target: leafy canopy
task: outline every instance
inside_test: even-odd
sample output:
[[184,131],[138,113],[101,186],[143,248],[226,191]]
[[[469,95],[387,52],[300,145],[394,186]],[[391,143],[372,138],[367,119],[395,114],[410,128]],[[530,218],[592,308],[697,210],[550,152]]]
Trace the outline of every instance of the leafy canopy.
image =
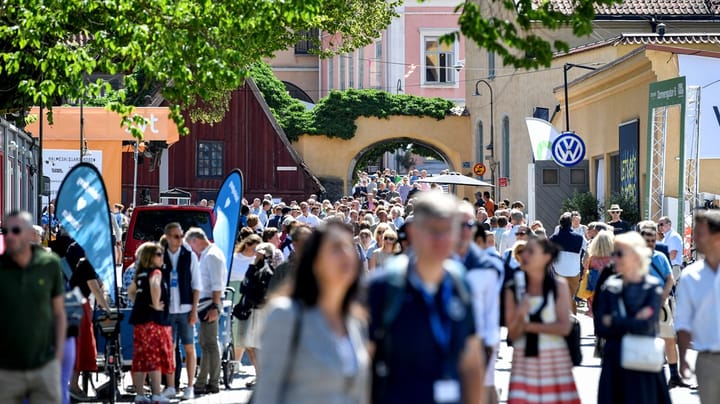
[[[370,43],[390,22],[400,1],[354,0],[121,0],[4,0],[0,7],[0,112],[23,110],[32,105],[43,105],[49,108],[64,101],[85,98],[104,98],[109,108],[127,116],[133,111],[127,94],[142,92],[138,85],[138,76],[149,86],[157,86],[170,106],[171,116],[184,135],[183,112],[189,112],[191,119],[206,122],[218,122],[226,113],[230,93],[241,85],[251,65],[289,47],[303,37],[303,30],[319,29],[328,39],[324,53],[343,53]],[[104,80],[89,82],[89,76],[96,73],[120,76],[121,85],[113,88]]]
[[[537,29],[541,28],[555,30],[562,28],[570,28],[575,36],[585,36],[592,33],[596,5],[610,5],[623,2],[623,0],[478,0],[472,1],[468,0],[459,5],[456,10],[461,12],[459,19],[460,31],[444,36],[443,41],[450,43],[462,33],[465,37],[477,43],[479,47],[495,53],[501,57],[505,65],[521,68],[549,67],[555,52],[565,52],[569,50],[567,43],[558,40],[548,41]],[[572,4],[572,12],[558,8],[558,4]]]
[[402,94],[398,95],[378,90],[360,90],[332,91],[327,97],[320,99],[312,110],[307,110],[304,104],[289,95],[283,83],[278,80],[268,65],[260,63],[253,67],[251,75],[289,140],[294,141],[302,134],[320,135],[350,139],[355,135],[356,127],[355,120],[361,116],[383,118],[395,115],[430,117],[440,120],[453,112],[454,102],[441,98],[428,98]]

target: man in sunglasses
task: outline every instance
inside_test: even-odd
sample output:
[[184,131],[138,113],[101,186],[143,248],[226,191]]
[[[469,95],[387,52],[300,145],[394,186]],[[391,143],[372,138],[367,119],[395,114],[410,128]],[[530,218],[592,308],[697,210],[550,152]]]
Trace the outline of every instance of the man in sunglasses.
[[[183,400],[194,399],[193,379],[195,374],[196,360],[194,341],[194,326],[198,318],[197,314],[199,295],[202,288],[197,255],[193,254],[191,250],[183,244],[183,230],[180,224],[175,221],[166,225],[164,229],[164,234],[167,245],[164,255],[164,263],[163,276],[170,287],[169,310],[169,316],[174,346],[179,340],[185,348],[188,380],[188,386],[185,390]],[[167,387],[163,394],[167,398],[174,399],[176,395],[174,375],[168,375],[167,380]]]
[[0,346],[3,350],[0,361],[0,402],[20,402],[26,398],[32,403],[39,402],[56,403],[61,401],[60,369],[66,332],[66,319],[63,296],[65,287],[59,257],[32,243],[34,235],[32,215],[27,212],[13,211],[6,216],[1,230],[5,240],[5,252],[0,257],[0,304],[3,316],[3,330],[0,334]]

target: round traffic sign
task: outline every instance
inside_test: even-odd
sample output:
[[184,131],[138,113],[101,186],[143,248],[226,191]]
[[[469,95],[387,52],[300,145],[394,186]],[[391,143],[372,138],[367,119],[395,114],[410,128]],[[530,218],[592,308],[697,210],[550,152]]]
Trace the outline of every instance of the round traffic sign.
[[481,162],[478,163],[473,166],[473,173],[478,176],[482,176],[485,174],[486,170],[486,169],[485,165]]
[[573,167],[584,159],[586,151],[585,145],[582,139],[576,134],[572,132],[564,132],[554,140],[551,146],[551,153],[553,158],[556,163],[564,167]]

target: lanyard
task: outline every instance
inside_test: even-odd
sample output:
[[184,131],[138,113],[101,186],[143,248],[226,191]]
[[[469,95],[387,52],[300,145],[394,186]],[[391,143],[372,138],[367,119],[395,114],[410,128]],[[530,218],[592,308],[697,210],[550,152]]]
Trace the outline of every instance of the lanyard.
[[438,290],[440,294],[442,305],[442,314],[436,303],[435,297],[427,292],[422,282],[414,270],[412,263],[408,269],[408,279],[410,283],[415,289],[419,291],[428,308],[429,314],[429,319],[433,335],[437,343],[443,351],[444,355],[447,355],[450,347],[450,342],[452,331],[452,322],[446,312],[448,306],[452,297],[453,282],[449,274],[445,273]]

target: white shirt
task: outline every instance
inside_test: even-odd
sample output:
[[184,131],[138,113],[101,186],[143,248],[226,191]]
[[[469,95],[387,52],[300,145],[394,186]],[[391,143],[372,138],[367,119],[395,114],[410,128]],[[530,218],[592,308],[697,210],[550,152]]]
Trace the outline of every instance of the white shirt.
[[307,216],[303,215],[298,216],[296,219],[298,222],[306,224],[312,228],[316,227],[319,223],[319,219],[314,215],[310,213]]
[[200,299],[212,297],[212,293],[218,291],[224,291],[226,283],[227,270],[226,267],[226,260],[221,249],[214,244],[210,244],[206,249],[202,251],[199,261],[199,270],[202,281],[202,288],[200,291]]
[[248,269],[250,264],[253,263],[256,258],[254,254],[248,257],[241,253],[235,253],[233,257],[233,261],[231,267],[230,282],[243,280]]
[[483,339],[484,346],[496,346],[500,341],[499,310],[499,294],[497,288],[499,275],[495,267],[491,268],[467,268],[466,279],[472,294],[474,315],[477,335]]
[[[191,256],[191,286],[193,290],[202,290],[202,285],[199,272],[197,255],[188,248],[182,245],[174,254],[168,248],[167,252],[172,266],[172,271],[176,270],[181,250],[184,248],[190,252]],[[180,304],[180,299],[179,286],[170,287],[170,297],[169,314],[180,314],[189,313],[192,308],[192,304]]]
[[661,243],[667,245],[669,252],[677,251],[675,258],[671,260],[671,265],[683,265],[683,259],[684,247],[682,237],[676,231],[672,230],[664,234],[664,237]]
[[514,225],[509,229],[508,229],[503,233],[500,241],[500,245],[498,249],[500,251],[505,251],[513,247],[516,241],[517,233],[519,225]]
[[677,305],[675,321],[675,331],[686,331],[692,334],[693,348],[699,351],[720,351],[720,276],[707,265],[703,259],[687,267],[683,271],[678,285],[677,296]]

